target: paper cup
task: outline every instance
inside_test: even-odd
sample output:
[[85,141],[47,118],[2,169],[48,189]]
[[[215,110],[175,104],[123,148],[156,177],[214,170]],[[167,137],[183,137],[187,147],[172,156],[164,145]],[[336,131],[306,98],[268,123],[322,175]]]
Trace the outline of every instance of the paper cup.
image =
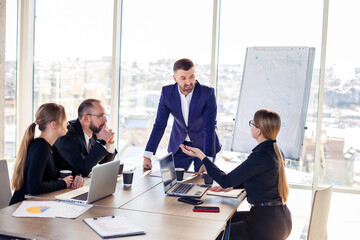
[[70,170],[60,170],[60,178],[62,179],[72,174],[72,171]]
[[184,168],[175,168],[177,181],[181,181],[183,180],[184,172],[185,171]]
[[133,177],[134,172],[132,171],[123,171],[123,180],[124,186],[130,186],[132,185]]
[[204,174],[204,183],[208,185],[212,185],[213,184],[213,180],[210,176],[209,174],[205,173]]

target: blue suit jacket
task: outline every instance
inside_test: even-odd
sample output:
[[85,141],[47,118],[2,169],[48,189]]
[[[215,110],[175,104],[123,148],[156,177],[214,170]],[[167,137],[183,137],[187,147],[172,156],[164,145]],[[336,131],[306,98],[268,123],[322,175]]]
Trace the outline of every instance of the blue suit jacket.
[[182,113],[180,96],[177,83],[171,85],[163,86],[161,94],[156,119],[149,139],[145,150],[155,153],[165,130],[170,113],[174,116],[174,121],[168,147],[168,152],[176,153],[179,149],[179,145],[183,143],[188,133],[193,146],[200,149],[208,156],[215,157],[216,153],[220,151],[221,147],[215,130],[216,126],[217,107],[214,89],[203,85],[196,81],[195,87],[191,101],[189,111],[188,127],[186,127]]

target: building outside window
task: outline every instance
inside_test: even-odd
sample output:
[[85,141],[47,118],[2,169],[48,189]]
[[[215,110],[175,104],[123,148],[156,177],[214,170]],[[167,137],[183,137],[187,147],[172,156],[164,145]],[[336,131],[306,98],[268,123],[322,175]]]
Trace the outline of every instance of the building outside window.
[[[315,135],[317,116],[317,98],[319,78],[320,58],[322,23],[322,13],[323,7],[321,1],[288,1],[284,0],[268,1],[262,0],[248,1],[222,0],[220,16],[219,63],[217,89],[218,117],[218,127],[224,151],[230,151],[238,102],[246,52],[246,47],[261,46],[307,46],[316,48],[314,67],[309,104],[308,114],[306,119],[305,144],[310,143],[310,147],[306,146],[306,154],[303,154],[300,160],[288,160],[286,166],[288,181],[292,183],[312,184],[312,178],[315,147],[312,145],[315,141]],[[254,147],[258,144],[254,140]],[[241,156],[239,160],[241,163]]]
[[100,100],[104,103],[107,113],[110,113],[112,48],[113,4],[112,0],[103,1],[99,5],[99,1],[91,0],[79,0],[75,1],[65,0],[36,0],[36,7],[34,53],[34,112],[42,104],[46,102],[56,102],[65,106],[68,120],[77,119],[77,108],[82,101],[87,98],[95,98]]
[[350,0],[345,3],[341,1],[330,1],[329,8],[328,39],[327,50],[325,83],[322,132],[321,151],[321,166],[319,174],[319,184],[335,184],[340,187],[360,189],[360,54],[359,56],[360,48],[359,44],[360,40],[360,36],[359,32],[355,30],[356,23],[360,22],[360,17],[358,11],[360,7],[360,3],[355,0]]
[[5,150],[4,152],[5,158],[14,158],[16,154],[16,86],[17,88],[16,81],[17,66],[16,59],[17,51],[16,47],[17,39],[17,1],[6,1],[6,24],[5,65],[5,107],[4,111],[5,115],[5,137],[4,141],[5,145]]
[[[122,21],[121,64],[120,91],[119,130],[120,141],[125,142],[126,150],[122,155],[122,159],[131,158],[135,154],[141,159],[155,119],[162,86],[174,84],[172,67],[175,61],[181,58],[189,58],[195,63],[196,77],[201,84],[209,84],[211,53],[212,2],[203,0],[195,1],[186,0],[178,1],[156,0],[152,1],[142,0],[123,0]],[[157,156],[161,157],[166,151],[173,120],[170,116],[164,136],[160,144]]]

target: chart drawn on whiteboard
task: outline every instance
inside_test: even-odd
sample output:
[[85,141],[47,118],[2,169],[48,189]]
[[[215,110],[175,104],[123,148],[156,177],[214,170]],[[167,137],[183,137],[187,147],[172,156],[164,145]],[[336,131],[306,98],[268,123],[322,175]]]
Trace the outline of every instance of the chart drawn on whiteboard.
[[282,127],[277,140],[279,145],[286,157],[293,159],[299,159],[304,133],[304,129],[310,89],[314,55],[315,49],[306,47],[255,47],[247,49],[242,82],[240,92],[232,146],[232,151],[249,152],[255,147],[257,143],[251,140],[250,131],[247,124],[257,110],[265,108],[274,110],[278,112],[282,120]]
[[[267,97],[273,95],[276,100],[282,102],[285,108],[287,107],[287,111],[282,113],[282,119],[289,117],[290,107],[297,103],[293,97],[297,90],[299,86],[294,85],[294,75],[299,71],[295,68],[299,68],[301,72],[306,67],[304,64],[304,59],[302,55],[292,55],[288,54],[283,58],[284,64],[288,66],[288,71],[284,71],[284,82],[279,86],[275,85],[279,82],[276,80],[282,78],[276,78],[278,73],[277,71],[281,71],[281,69],[276,69],[282,66],[276,66],[273,61],[270,61],[257,53],[254,57],[255,57],[255,64],[257,64],[259,68],[258,76],[260,81],[263,77],[264,88],[264,92],[267,93],[262,95],[263,99],[262,99],[264,106],[267,101]],[[282,126],[285,127],[286,120],[285,122],[284,120]],[[265,65],[267,62],[267,66]]]

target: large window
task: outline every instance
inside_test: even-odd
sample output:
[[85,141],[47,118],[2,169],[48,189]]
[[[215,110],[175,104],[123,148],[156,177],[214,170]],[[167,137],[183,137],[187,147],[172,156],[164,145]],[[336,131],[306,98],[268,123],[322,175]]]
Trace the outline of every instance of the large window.
[[17,39],[16,41],[17,33],[17,1],[6,1],[6,24],[5,65],[5,131],[5,153],[4,151],[5,158],[14,158],[16,154],[16,112],[16,74],[17,70],[16,59],[16,47]]
[[94,0],[36,0],[35,40],[34,75],[34,112],[42,104],[46,102],[57,102],[61,104],[65,107],[69,120],[77,117],[77,108],[81,101],[87,98],[96,98],[103,101],[108,114],[110,110],[111,80],[113,8],[113,0],[98,1]]
[[360,46],[360,36],[359,32],[355,30],[356,23],[360,22],[360,17],[358,13],[360,7],[360,3],[355,0],[350,0],[345,3],[342,1],[330,1],[329,8],[328,39],[325,82],[324,101],[324,109],[322,129],[321,156],[321,166],[319,174],[319,183],[328,184],[334,184],[343,187],[351,187],[360,188],[360,90]]
[[[57,102],[65,106],[69,120],[76,118],[78,105],[85,98],[98,98],[105,103],[106,111],[110,113],[111,86],[111,81],[119,81],[119,118],[115,120],[119,127],[119,154],[123,159],[141,156],[153,125],[162,85],[174,84],[172,66],[176,60],[184,57],[192,59],[195,63],[197,80],[202,84],[209,85],[212,43],[213,1],[121,0],[121,42],[120,79],[112,79],[113,13],[114,1],[80,0],[36,0],[34,44],[34,111],[44,102]],[[313,75],[302,155],[299,160],[288,160],[286,167],[289,182],[311,184],[314,168],[316,127],[318,112],[318,97],[323,14],[323,1],[275,0],[271,1],[261,0],[246,1],[222,0],[220,8],[218,75],[216,86],[218,111],[218,133],[225,152],[230,150],[247,46],[307,46],[316,48]],[[360,20],[356,11],[360,8],[356,0],[343,1],[330,1],[327,43],[322,133],[320,148],[320,162],[319,183],[360,188],[359,142],[360,126],[360,65],[359,48],[360,36],[353,26]],[[7,1],[5,79],[5,157],[15,157],[16,45],[17,1]],[[159,148],[159,156],[166,152],[172,121],[171,117]]]
[[[123,0],[121,64],[120,101],[120,117],[119,121],[120,131],[120,138],[128,143],[127,153],[135,148],[137,154],[142,155],[154,122],[162,86],[174,83],[172,68],[174,62],[181,58],[189,58],[194,61],[197,80],[202,84],[209,84],[211,52],[212,5],[212,1],[200,0],[196,1],[188,0],[177,1],[159,0],[150,1],[146,0]],[[166,150],[172,118],[168,123],[168,127],[159,148]]]
[[[314,157],[314,147],[311,147],[314,141],[317,112],[317,99],[320,59],[322,23],[322,2],[309,0],[303,1],[299,1],[277,0],[273,1],[259,0],[249,1],[221,0],[220,26],[219,63],[217,88],[218,118],[219,137],[220,135],[223,146],[223,150],[230,150],[232,140],[232,136],[238,101],[246,51],[246,47],[259,46],[307,46],[316,48],[312,86],[310,97],[309,107],[306,125],[307,129],[305,133],[306,137],[305,144],[309,143],[311,146],[307,146],[307,152],[303,154],[301,161],[290,160],[287,164],[288,178],[289,182],[306,183],[311,185]],[[255,148],[256,142],[253,143]]]

